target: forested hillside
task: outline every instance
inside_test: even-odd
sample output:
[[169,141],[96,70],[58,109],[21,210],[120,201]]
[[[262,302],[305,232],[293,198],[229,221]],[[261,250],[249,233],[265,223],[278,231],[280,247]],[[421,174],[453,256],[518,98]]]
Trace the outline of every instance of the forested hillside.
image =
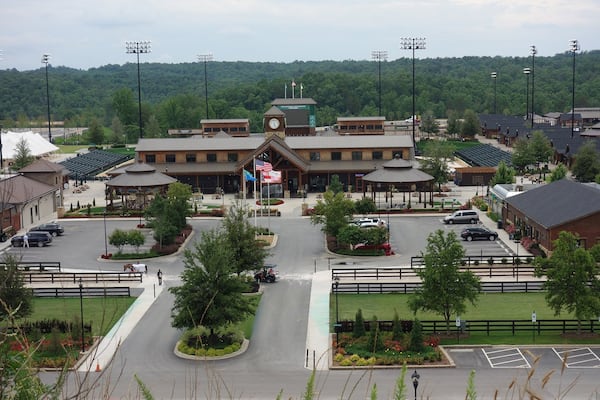
[[[211,61],[207,64],[209,109],[209,118],[250,118],[253,131],[262,131],[262,115],[274,98],[284,97],[286,83],[288,97],[292,96],[291,80],[296,81],[295,96],[300,98],[300,83],[303,87],[303,97],[313,98],[318,104],[317,124],[333,124],[337,116],[378,115],[378,63],[371,61],[264,63]],[[459,58],[417,59],[415,63],[417,114],[432,111],[437,118],[446,117],[451,110],[461,114],[468,108],[480,113],[492,113],[494,106],[494,82],[490,76],[491,71],[497,72],[496,89],[497,113],[525,115],[527,79],[522,68],[532,67],[532,57],[465,57]],[[50,67],[48,71],[52,120],[66,121],[67,126],[88,126],[93,119],[105,126],[112,126],[116,116],[127,131],[134,132],[137,125],[137,64],[131,63],[122,66],[109,65],[84,71],[61,67]],[[199,120],[205,117],[204,63],[163,64],[141,63],[141,81],[144,125],[150,136],[162,134],[169,128],[199,128]],[[46,121],[46,90],[45,69],[32,71],[0,70],[0,118],[4,127],[27,126],[29,120]],[[571,98],[573,58],[570,52],[549,57],[535,57],[535,112],[540,113],[571,110]],[[412,62],[409,57],[381,63],[382,112],[388,120],[409,118],[412,107]],[[600,50],[576,55],[576,107],[592,106],[600,108]]]

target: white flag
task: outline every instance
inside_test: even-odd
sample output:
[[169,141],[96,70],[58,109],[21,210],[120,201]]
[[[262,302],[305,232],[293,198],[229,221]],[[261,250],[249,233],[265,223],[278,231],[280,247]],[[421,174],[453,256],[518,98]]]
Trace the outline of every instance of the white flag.
[[262,178],[262,182],[272,184],[277,183],[281,183],[281,171],[270,170],[269,172],[263,171]]

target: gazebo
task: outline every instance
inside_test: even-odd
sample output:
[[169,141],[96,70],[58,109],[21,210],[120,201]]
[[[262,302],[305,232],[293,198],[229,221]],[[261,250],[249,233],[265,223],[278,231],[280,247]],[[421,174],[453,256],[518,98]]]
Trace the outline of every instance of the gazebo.
[[107,208],[114,209],[113,201],[116,196],[120,196],[122,203],[126,208],[143,210],[147,203],[149,196],[153,196],[158,193],[165,193],[170,185],[178,180],[165,174],[156,171],[154,167],[141,161],[119,170],[114,171],[115,176],[106,182],[106,190],[107,198],[110,202]]
[[[433,187],[434,177],[418,169],[414,168],[411,162],[401,158],[397,155],[395,158],[383,164],[382,168],[374,170],[363,177],[363,181],[368,184],[363,186],[363,196],[365,196],[369,186],[373,201],[377,203],[376,193],[385,192],[385,196],[386,208],[405,207],[411,208],[411,196],[413,192],[418,192],[419,196],[419,203],[423,203],[424,208],[427,204],[427,193],[430,193],[430,205],[433,205]],[[392,200],[398,192],[402,192],[402,202]],[[422,193],[425,193],[425,198],[422,202]],[[408,193],[408,204],[406,201],[406,193]]]

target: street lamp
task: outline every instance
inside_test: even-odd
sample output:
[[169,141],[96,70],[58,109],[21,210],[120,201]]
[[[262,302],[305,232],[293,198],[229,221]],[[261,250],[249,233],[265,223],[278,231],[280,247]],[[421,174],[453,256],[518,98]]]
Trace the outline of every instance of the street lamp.
[[411,376],[412,382],[413,382],[414,392],[414,399],[417,400],[417,391],[419,383],[419,380],[420,376],[416,370],[415,370]]
[[210,53],[206,54],[201,54],[197,56],[199,61],[203,62],[204,64],[204,75],[205,91],[206,113],[206,119],[210,118],[208,117],[209,113],[208,98],[207,77],[207,64],[208,62],[213,60],[213,55]]
[[525,119],[527,120],[529,117],[529,76],[531,73],[531,69],[529,68],[524,68],[523,71],[527,78],[526,81],[526,112]]
[[530,53],[532,57],[532,61],[531,76],[532,77],[531,86],[531,129],[533,129],[534,119],[535,114],[534,109],[534,87],[535,65],[535,55],[537,54],[537,50],[535,45],[531,45],[530,48]]
[[492,72],[490,75],[493,80],[494,84],[494,114],[498,113],[497,112],[496,103],[497,96],[496,98],[496,88],[497,72]]
[[84,326],[83,305],[83,288],[82,279],[80,276],[79,281],[79,286],[80,308],[81,330],[81,349],[82,353],[85,352],[84,331]]
[[372,59],[378,62],[378,98],[379,116],[382,116],[381,95],[382,93],[381,80],[381,61],[387,60],[388,55],[387,51],[381,50],[377,50],[371,52]]
[[139,131],[139,139],[143,138],[143,125],[142,120],[141,97],[141,86],[140,71],[140,67],[139,54],[146,54],[151,52],[151,41],[127,41],[126,44],[126,54],[136,54],[137,58],[137,68],[138,90],[138,97]]
[[415,50],[425,50],[425,38],[412,38],[401,38],[401,49],[406,50],[412,50],[412,134],[413,146],[416,150],[415,133],[415,123],[416,125],[415,116]]
[[574,120],[575,120],[574,116],[575,110],[574,112],[575,104],[575,66],[576,54],[580,49],[579,45],[578,40],[574,39],[570,41],[570,50],[573,55],[572,70],[572,101],[571,124],[571,139],[574,135]]
[[336,321],[334,327],[335,327],[336,339],[336,344],[339,345],[339,311],[338,304],[339,306],[338,299],[338,294],[339,280],[341,279],[337,275],[334,279],[335,298],[336,312]]
[[104,228],[104,236],[105,252],[105,256],[108,256],[107,243],[107,235],[106,216],[107,214],[106,207],[103,214]]
[[42,57],[41,62],[46,65],[45,66],[46,87],[47,97],[47,107],[48,129],[48,134],[49,142],[52,142],[51,129],[50,106],[49,90],[48,71],[48,66],[50,58],[50,54],[43,54]]

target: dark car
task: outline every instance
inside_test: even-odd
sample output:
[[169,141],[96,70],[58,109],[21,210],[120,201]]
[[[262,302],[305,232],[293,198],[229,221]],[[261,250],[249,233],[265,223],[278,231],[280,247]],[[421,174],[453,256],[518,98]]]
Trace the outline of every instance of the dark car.
[[43,232],[47,232],[54,236],[62,235],[64,233],[64,229],[62,226],[57,223],[45,223],[30,229],[30,232],[35,232],[39,231]]
[[[33,246],[42,247],[47,245],[51,243],[53,239],[49,232],[44,232],[39,231],[39,232],[27,232],[29,246]],[[24,235],[18,235],[11,238],[11,243],[13,247],[24,247]]]
[[481,239],[485,240],[496,241],[499,235],[495,232],[482,227],[471,227],[469,228],[465,228],[461,233],[461,237],[465,240],[469,241]]

